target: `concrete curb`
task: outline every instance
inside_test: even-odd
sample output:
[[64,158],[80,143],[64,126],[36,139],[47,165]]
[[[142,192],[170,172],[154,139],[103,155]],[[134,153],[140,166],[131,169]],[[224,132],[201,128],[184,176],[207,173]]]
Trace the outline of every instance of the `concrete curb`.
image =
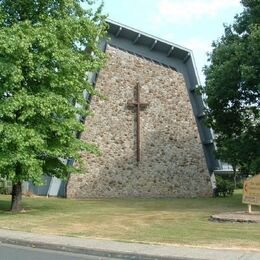
[[256,260],[260,259],[260,251],[237,250],[217,249],[199,248],[182,246],[162,245],[141,244],[135,243],[128,243],[106,240],[84,239],[72,237],[68,237],[49,235],[42,235],[17,231],[4,230],[0,229],[0,241],[4,244],[10,244],[45,249],[90,255],[104,257],[118,258],[120,259],[153,260],[157,259],[166,260],[172,259],[179,260],[217,260],[221,259],[230,260],[235,260],[239,259],[248,260]]
[[[133,254],[125,252],[104,250],[100,249],[93,249],[84,247],[66,246],[58,244],[51,244],[38,242],[19,240],[21,239],[5,239],[0,237],[0,242],[4,244],[18,245],[21,246],[36,248],[52,250],[59,251],[74,253],[80,254],[84,254],[94,256],[103,257],[107,257],[123,259],[144,260],[154,260],[158,259],[167,260],[194,260],[195,258],[172,257],[162,256],[155,256],[137,253]],[[207,260],[205,259],[200,259],[196,258],[196,260]]]

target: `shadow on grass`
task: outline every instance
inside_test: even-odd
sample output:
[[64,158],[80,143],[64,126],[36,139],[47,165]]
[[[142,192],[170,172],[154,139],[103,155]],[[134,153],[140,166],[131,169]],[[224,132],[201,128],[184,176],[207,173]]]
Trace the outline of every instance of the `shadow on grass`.
[[23,197],[22,202],[22,211],[20,212],[12,212],[10,211],[11,201],[11,196],[5,195],[0,195],[0,214],[25,214],[27,213],[32,215],[36,215],[40,212],[46,212],[53,211],[57,210],[57,203],[49,203],[49,201],[40,197],[31,199],[32,198]]
[[[235,209],[243,207],[242,202],[242,196],[241,192],[239,192],[230,197],[204,198],[147,198],[149,199],[141,198],[135,198],[117,199],[119,198],[112,199],[108,199],[100,200],[100,203],[104,203],[107,207],[111,206],[112,207],[123,207],[129,209],[141,209],[146,211],[163,210],[174,210],[186,209],[184,210],[191,209],[198,210],[214,208],[214,209],[219,208],[223,209],[224,208],[229,208],[230,210]],[[96,203],[98,204],[99,199]]]
[[0,214],[2,212],[6,212],[10,210],[10,203],[12,202],[4,200],[0,200]]
[[[120,198],[108,199],[74,200],[59,198],[55,198],[35,197],[33,198],[23,197],[22,206],[25,210],[25,213],[32,215],[44,214],[61,212],[65,213],[74,212],[85,212],[104,213],[112,211],[115,213],[119,212],[124,213],[138,212],[171,211],[169,212],[178,211],[180,212],[185,211],[199,212],[204,211],[220,212],[221,211],[237,211],[242,209],[245,207],[242,203],[242,196],[241,192],[237,192],[232,197],[218,198],[185,198],[187,199],[179,198],[151,198],[147,199],[141,198],[132,198],[118,199]],[[11,200],[10,196],[0,196],[0,213],[8,211],[10,207]]]

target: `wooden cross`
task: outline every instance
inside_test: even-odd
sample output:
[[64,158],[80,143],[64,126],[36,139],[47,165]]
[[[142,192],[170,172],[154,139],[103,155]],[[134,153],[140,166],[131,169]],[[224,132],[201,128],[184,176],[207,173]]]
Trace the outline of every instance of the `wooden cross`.
[[133,106],[136,107],[136,145],[137,149],[136,152],[137,158],[137,162],[139,162],[141,157],[140,154],[140,114],[141,108],[148,106],[148,103],[144,103],[140,101],[140,85],[138,82],[136,85],[136,100],[127,102],[128,106],[133,107]]

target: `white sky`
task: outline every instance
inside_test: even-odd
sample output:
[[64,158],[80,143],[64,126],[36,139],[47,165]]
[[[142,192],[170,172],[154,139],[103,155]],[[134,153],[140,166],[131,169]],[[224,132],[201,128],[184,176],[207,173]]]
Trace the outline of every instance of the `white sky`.
[[207,57],[206,53],[211,50],[211,44],[213,40],[217,40],[224,33],[223,24],[232,24],[235,14],[242,12],[243,8],[239,0],[104,0],[105,4],[104,12],[108,14],[109,18],[116,21],[156,36],[191,49],[193,51],[201,82],[204,83],[204,76],[202,72],[202,68],[207,62]]

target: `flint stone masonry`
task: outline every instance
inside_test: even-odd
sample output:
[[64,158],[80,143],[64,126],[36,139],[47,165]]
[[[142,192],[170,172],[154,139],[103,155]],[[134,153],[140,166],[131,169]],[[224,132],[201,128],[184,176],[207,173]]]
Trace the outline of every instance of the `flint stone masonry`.
[[[109,46],[107,50],[108,60],[106,67],[100,72],[96,87],[107,99],[103,100],[94,96],[91,102],[91,106],[94,116],[88,117],[85,123],[86,130],[82,135],[82,139],[88,142],[97,144],[102,152],[101,156],[86,154],[82,155],[86,162],[84,174],[72,174],[68,185],[67,196],[71,198],[127,197],[184,197],[211,196],[212,190],[198,131],[183,76],[173,70],[134,55]],[[135,98],[135,86],[138,80],[141,87],[141,101],[150,103],[141,113],[141,161],[137,164],[136,157],[136,113],[134,107],[131,111],[127,105],[127,101]]]

